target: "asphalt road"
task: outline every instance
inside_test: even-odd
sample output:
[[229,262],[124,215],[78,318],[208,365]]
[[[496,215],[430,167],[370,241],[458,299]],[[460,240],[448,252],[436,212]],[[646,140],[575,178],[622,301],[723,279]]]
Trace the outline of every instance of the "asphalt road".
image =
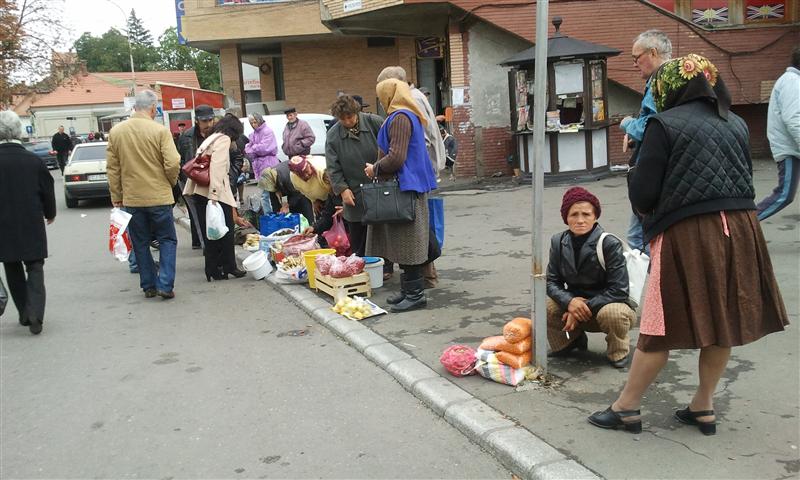
[[59,217],[48,229],[50,256],[45,265],[48,298],[44,332],[36,338],[17,324],[16,309],[11,305],[0,322],[0,478],[336,478],[510,478],[510,474],[491,457],[422,405],[380,369],[261,282],[244,279],[207,283],[203,275],[201,253],[191,250],[187,231],[180,229],[175,300],[145,299],[134,275],[107,253],[108,203],[101,201],[66,210],[60,174],[55,170]]

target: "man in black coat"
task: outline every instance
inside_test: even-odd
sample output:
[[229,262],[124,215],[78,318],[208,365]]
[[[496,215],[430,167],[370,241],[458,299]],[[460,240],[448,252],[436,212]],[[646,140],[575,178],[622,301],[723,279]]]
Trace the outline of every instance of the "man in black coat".
[[0,233],[0,261],[4,266],[10,294],[19,313],[19,324],[27,326],[32,334],[41,333],[45,307],[45,290],[43,269],[44,259],[48,256],[45,223],[51,224],[57,216],[53,180],[44,162],[35,155],[27,151],[21,144],[22,125],[18,116],[10,111],[1,111],[0,116]]
[[[178,150],[181,157],[180,162],[182,167],[187,162],[195,157],[197,149],[210,134],[214,124],[214,111],[209,105],[198,105],[195,109],[195,122],[194,126],[183,132],[178,140]],[[198,249],[202,248],[202,235],[197,231],[199,224],[195,219],[196,216],[194,206],[189,199],[185,199],[189,216],[192,239],[192,249]],[[186,183],[186,178],[183,172],[179,172],[178,188],[181,193]]]
[[58,132],[53,135],[51,142],[51,148],[57,152],[57,162],[62,174],[68,158],[73,146],[70,136],[65,133],[63,125],[58,127]]

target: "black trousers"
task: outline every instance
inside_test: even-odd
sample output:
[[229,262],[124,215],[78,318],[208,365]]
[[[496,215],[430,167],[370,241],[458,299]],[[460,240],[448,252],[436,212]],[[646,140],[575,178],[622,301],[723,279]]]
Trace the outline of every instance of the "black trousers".
[[203,245],[201,241],[202,237],[198,230],[197,221],[195,217],[195,208],[192,197],[184,197],[182,191],[185,186],[186,181],[179,178],[175,188],[173,188],[173,194],[177,203],[178,198],[183,198],[186,205],[190,224],[190,229],[193,247],[199,247]]
[[352,222],[344,220],[348,231],[348,233],[352,252],[360,257],[364,257],[365,253],[367,232],[367,225],[360,222]]
[[64,169],[68,159],[69,153],[66,151],[58,151],[57,154],[57,162],[61,172],[63,174]]
[[219,204],[222,208],[225,218],[225,223],[229,230],[225,236],[218,240],[209,240],[206,235],[206,208],[208,203],[208,199],[200,195],[193,195],[194,205],[198,218],[196,219],[202,233],[204,242],[205,272],[207,276],[216,276],[222,273],[228,273],[237,270],[235,255],[234,238],[234,224],[232,212],[232,207],[219,201]]
[[19,313],[21,319],[27,319],[34,318],[43,323],[44,318],[46,295],[43,270],[44,259],[31,261],[25,261],[23,270],[23,262],[4,262],[4,266],[10,295]]

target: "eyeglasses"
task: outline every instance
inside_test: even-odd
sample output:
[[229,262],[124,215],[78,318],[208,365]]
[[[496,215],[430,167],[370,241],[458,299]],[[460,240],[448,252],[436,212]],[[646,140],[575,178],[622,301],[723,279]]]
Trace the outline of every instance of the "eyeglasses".
[[633,62],[634,64],[638,64],[639,58],[646,54],[650,52],[650,50],[646,50],[641,53],[637,55],[632,55]]

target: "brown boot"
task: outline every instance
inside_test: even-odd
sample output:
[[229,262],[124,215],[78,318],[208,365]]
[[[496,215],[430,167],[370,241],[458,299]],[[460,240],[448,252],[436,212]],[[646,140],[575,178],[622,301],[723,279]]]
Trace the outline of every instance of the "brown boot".
[[424,285],[426,289],[436,288],[438,284],[438,274],[433,261],[423,266],[422,271],[424,279]]

